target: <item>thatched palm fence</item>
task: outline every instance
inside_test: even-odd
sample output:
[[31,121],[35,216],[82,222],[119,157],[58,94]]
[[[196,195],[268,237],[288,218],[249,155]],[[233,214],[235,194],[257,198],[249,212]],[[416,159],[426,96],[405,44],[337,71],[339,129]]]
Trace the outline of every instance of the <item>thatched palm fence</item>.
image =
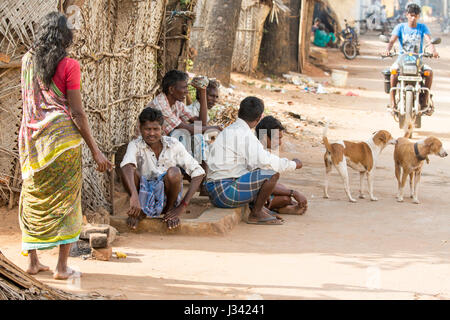
[[[189,44],[186,40],[190,22],[194,19],[193,11],[196,1],[191,1],[183,7],[173,5],[175,11],[165,12],[172,0],[137,1],[133,0],[68,0],[64,1],[14,0],[3,0],[0,5],[0,127],[0,202],[7,203],[12,206],[17,200],[21,185],[20,168],[18,161],[17,136],[21,118],[20,61],[21,57],[28,49],[37,24],[42,16],[53,10],[64,11],[75,28],[73,45],[69,55],[80,62],[82,74],[82,94],[84,107],[88,115],[93,134],[101,150],[114,162],[117,150],[128,143],[135,133],[136,122],[138,114],[159,90],[158,81],[168,68],[184,68]],[[94,211],[101,207],[113,212],[113,174],[97,173],[95,164],[88,148],[83,146],[83,208]],[[165,49],[170,44],[181,49],[175,53],[168,53]],[[174,30],[179,24],[180,35],[176,35]],[[21,19],[10,19],[15,15],[19,15]],[[174,65],[173,60],[181,63]]]

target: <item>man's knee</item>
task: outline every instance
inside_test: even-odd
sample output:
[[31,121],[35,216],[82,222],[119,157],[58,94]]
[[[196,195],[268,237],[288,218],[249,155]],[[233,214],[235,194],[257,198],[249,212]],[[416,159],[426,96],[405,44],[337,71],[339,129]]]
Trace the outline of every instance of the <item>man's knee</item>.
[[177,167],[170,167],[168,170],[166,175],[169,182],[172,183],[178,183],[182,180],[183,176],[180,169]]
[[279,180],[280,176],[280,173],[279,172],[275,172],[272,176],[270,180],[272,181],[276,181],[275,182]]

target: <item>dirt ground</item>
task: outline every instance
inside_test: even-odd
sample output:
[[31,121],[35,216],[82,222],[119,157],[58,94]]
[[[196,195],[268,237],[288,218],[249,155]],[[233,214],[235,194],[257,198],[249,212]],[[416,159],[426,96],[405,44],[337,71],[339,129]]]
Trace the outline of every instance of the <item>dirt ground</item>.
[[[53,280],[50,272],[39,274],[37,278],[52,286],[76,292],[94,291],[130,299],[450,299],[450,219],[447,199],[450,189],[449,158],[430,157],[431,163],[424,166],[419,197],[421,204],[414,204],[407,196],[404,203],[395,202],[396,186],[393,159],[393,146],[388,146],[380,157],[375,176],[375,194],[379,200],[358,199],[358,203],[348,203],[340,178],[334,170],[330,180],[330,199],[322,199],[324,147],[320,143],[322,128],[318,121],[330,121],[329,139],[367,140],[374,131],[386,128],[395,138],[403,135],[398,125],[386,111],[388,96],[384,93],[381,70],[393,62],[389,60],[381,61],[375,56],[385,46],[373,35],[363,37],[362,56],[348,62],[339,51],[330,51],[329,67],[349,71],[348,87],[344,88],[333,88],[327,85],[326,90],[341,93],[318,94],[307,93],[293,85],[284,85],[286,93],[279,93],[260,88],[259,84],[272,83],[238,74],[232,74],[235,93],[243,96],[254,95],[263,98],[268,109],[275,115],[281,115],[283,111],[295,112],[308,121],[284,118],[298,133],[298,137],[287,136],[284,142],[282,156],[299,157],[305,166],[294,173],[282,174],[281,182],[288,186],[302,191],[308,198],[310,210],[303,216],[285,216],[286,223],[281,226],[267,226],[251,225],[242,222],[226,236],[210,237],[163,236],[147,234],[121,234],[114,244],[114,251],[127,252],[127,259],[104,262],[70,257],[69,264],[84,272],[80,281],[64,282]],[[450,117],[450,38],[443,38],[443,43],[438,48],[442,58],[429,63],[435,70],[434,95],[437,110],[433,116],[424,118],[415,138],[420,139],[432,135],[440,138],[446,148],[450,150],[450,134],[448,128]],[[10,211],[0,207],[0,240],[2,253],[22,268],[27,267],[27,258],[20,254],[21,239],[17,221],[17,208]],[[57,249],[40,253],[41,260],[52,268],[56,265]],[[350,170],[351,191],[356,198],[359,185],[359,174]],[[330,75],[313,79],[330,82]],[[345,96],[350,91],[359,96]]]

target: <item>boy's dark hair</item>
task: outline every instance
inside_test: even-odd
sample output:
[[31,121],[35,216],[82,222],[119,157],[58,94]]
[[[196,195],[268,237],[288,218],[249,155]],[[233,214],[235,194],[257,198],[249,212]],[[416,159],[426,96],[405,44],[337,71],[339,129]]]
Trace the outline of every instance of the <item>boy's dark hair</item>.
[[314,24],[318,22],[321,22],[320,18],[315,18],[314,20]]
[[277,129],[284,132],[285,128],[281,123],[279,120],[272,116],[266,116],[259,122],[255,129],[256,131],[257,138],[260,140],[262,137],[263,133],[266,133],[269,139],[270,138],[271,140],[271,130],[276,129]]
[[187,73],[184,72],[179,70],[172,70],[167,72],[164,76],[162,80],[162,91],[166,94],[168,94],[169,90],[170,87],[175,85],[179,81],[186,81],[189,79]]
[[409,3],[406,8],[406,13],[418,15],[421,13],[421,9],[420,6],[414,3]]
[[149,107],[145,107],[147,108],[143,109],[139,116],[139,122],[142,126],[146,121],[154,122],[158,122],[161,126],[163,124],[164,120],[162,112],[160,110]]
[[238,113],[238,117],[248,122],[252,122],[258,120],[263,113],[264,111],[264,104],[262,100],[258,98],[253,96],[248,96],[250,97],[247,97],[241,101],[240,106]]

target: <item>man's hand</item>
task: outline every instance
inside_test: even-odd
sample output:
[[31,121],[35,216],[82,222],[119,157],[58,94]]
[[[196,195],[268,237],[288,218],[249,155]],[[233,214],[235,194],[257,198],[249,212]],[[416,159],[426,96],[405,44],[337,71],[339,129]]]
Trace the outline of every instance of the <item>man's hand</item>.
[[293,160],[296,164],[296,169],[298,169],[302,168],[302,162],[298,159],[293,159],[292,162]]
[[385,49],[387,50],[383,51],[381,55],[384,57],[389,57],[391,55],[390,50]]
[[207,130],[209,132],[214,131],[222,131],[223,129],[223,127],[219,125],[217,126],[207,126],[203,127],[203,132],[204,134]]
[[138,196],[136,195],[130,197],[130,207],[127,213],[130,216],[137,217],[139,216],[141,212],[141,208]]
[[293,194],[294,199],[295,199],[300,207],[307,207],[307,201],[306,197],[302,195],[302,194],[297,191],[296,190]]
[[166,222],[169,229],[176,228],[179,224],[180,223],[179,216],[186,212],[186,207],[182,205],[180,205],[177,207],[172,209],[166,213],[164,218],[164,222]]
[[439,54],[435,48],[433,48],[433,58],[439,58],[440,57]]

